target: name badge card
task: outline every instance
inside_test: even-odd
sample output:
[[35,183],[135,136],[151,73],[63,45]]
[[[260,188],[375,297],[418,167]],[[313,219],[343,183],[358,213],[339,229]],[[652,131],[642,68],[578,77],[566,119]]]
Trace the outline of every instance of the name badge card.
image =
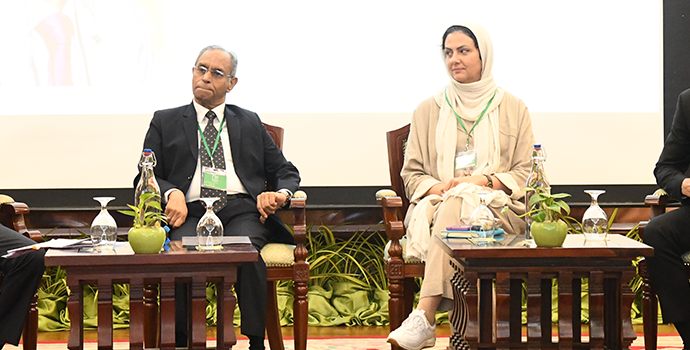
[[225,169],[221,169],[209,167],[202,167],[202,187],[218,190],[227,190],[227,178]]
[[466,176],[471,175],[477,165],[477,152],[472,148],[463,151],[457,152],[455,160],[455,170],[462,170]]

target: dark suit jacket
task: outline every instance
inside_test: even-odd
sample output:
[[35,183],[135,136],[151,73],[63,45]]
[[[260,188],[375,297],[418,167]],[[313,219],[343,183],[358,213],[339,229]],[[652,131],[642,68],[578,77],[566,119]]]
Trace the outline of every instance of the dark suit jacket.
[[[276,189],[286,188],[294,193],[299,187],[300,176],[297,169],[291,162],[287,161],[266,130],[257,114],[234,105],[225,105],[225,114],[235,172],[251,197],[256,200],[257,196],[264,191],[267,183]],[[157,164],[154,170],[162,194],[173,188],[187,192],[196,169],[199,147],[196,111],[193,104],[155,112],[144,142],[144,148],[149,148],[155,153]],[[286,243],[294,242],[291,234],[278,215],[274,214],[267,219],[266,224],[276,236],[274,241]],[[138,183],[138,175],[134,182]]]
[[679,96],[671,130],[665,141],[664,147],[655,168],[654,172],[658,185],[665,190],[684,205],[690,204],[690,198],[682,194],[681,189],[682,181],[687,177],[686,173],[690,164],[690,89],[682,92]]

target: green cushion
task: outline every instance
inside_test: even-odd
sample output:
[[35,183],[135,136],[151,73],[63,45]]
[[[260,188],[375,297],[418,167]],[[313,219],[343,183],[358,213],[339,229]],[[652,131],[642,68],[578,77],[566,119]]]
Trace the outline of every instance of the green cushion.
[[263,248],[260,253],[267,267],[289,267],[294,265],[294,249],[297,247],[294,245],[275,243],[267,243]]

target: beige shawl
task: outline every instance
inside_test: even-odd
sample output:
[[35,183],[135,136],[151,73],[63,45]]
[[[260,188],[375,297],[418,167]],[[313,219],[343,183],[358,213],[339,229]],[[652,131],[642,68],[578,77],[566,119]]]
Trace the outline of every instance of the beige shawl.
[[[493,48],[491,40],[487,32],[481,25],[474,23],[460,23],[459,25],[469,28],[474,34],[477,39],[482,62],[481,80],[466,84],[460,83],[453,79],[451,73],[446,65],[447,72],[451,78],[450,84],[433,97],[441,108],[436,133],[439,173],[443,182],[449,181],[454,177],[455,153],[458,122],[454,110],[464,121],[476,122],[481,113],[496,92],[496,94],[482,119],[477,125],[473,133],[474,147],[478,153],[478,164],[473,174],[489,174],[497,171],[496,166],[500,157],[500,148],[498,144],[498,107],[504,97],[504,90],[497,87],[491,72],[493,61]],[[448,106],[448,100],[453,107]]]
[[[424,260],[433,234],[439,233],[445,223],[468,223],[471,213],[478,204],[478,199],[475,193],[479,186],[463,183],[448,191],[442,196],[423,196],[434,183],[451,181],[455,174],[454,164],[458,139],[458,122],[453,109],[465,120],[475,122],[495,92],[495,96],[482,120],[475,126],[473,143],[478,155],[478,164],[473,174],[494,174],[512,193],[510,197],[502,191],[493,191],[486,202],[502,220],[506,231],[511,232],[522,230],[523,220],[512,213],[524,211],[523,206],[518,200],[523,196],[522,190],[529,168],[529,155],[534,139],[531,128],[531,122],[526,108],[522,102],[496,86],[491,71],[493,60],[493,50],[490,38],[483,27],[472,23],[462,23],[476,35],[482,61],[482,73],[479,81],[467,84],[460,83],[451,78],[449,85],[419,106],[414,115],[402,175],[411,204],[406,219],[408,241],[406,255]],[[499,215],[500,208],[506,205],[510,206],[511,215]],[[446,101],[445,90],[452,107]],[[446,209],[440,210],[443,205]]]

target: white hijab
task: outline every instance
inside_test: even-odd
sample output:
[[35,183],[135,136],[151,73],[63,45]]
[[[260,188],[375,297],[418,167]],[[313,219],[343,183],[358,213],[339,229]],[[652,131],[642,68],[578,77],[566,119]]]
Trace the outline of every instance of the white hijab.
[[[493,60],[493,46],[487,31],[479,24],[469,22],[457,24],[469,29],[475,35],[479,48],[482,65],[481,77],[479,81],[465,84],[456,81],[446,65],[447,72],[451,78],[450,84],[434,96],[436,103],[441,107],[436,132],[436,146],[438,157],[438,172],[443,182],[449,181],[454,177],[458,122],[453,109],[464,120],[472,122],[476,121],[495,93],[494,97],[484,116],[476,126],[472,135],[474,147],[477,152],[478,164],[473,174],[488,174],[496,171],[500,158],[500,150],[498,129],[498,107],[504,95],[504,90],[495,84],[491,71]],[[446,93],[452,109],[446,100]]]

